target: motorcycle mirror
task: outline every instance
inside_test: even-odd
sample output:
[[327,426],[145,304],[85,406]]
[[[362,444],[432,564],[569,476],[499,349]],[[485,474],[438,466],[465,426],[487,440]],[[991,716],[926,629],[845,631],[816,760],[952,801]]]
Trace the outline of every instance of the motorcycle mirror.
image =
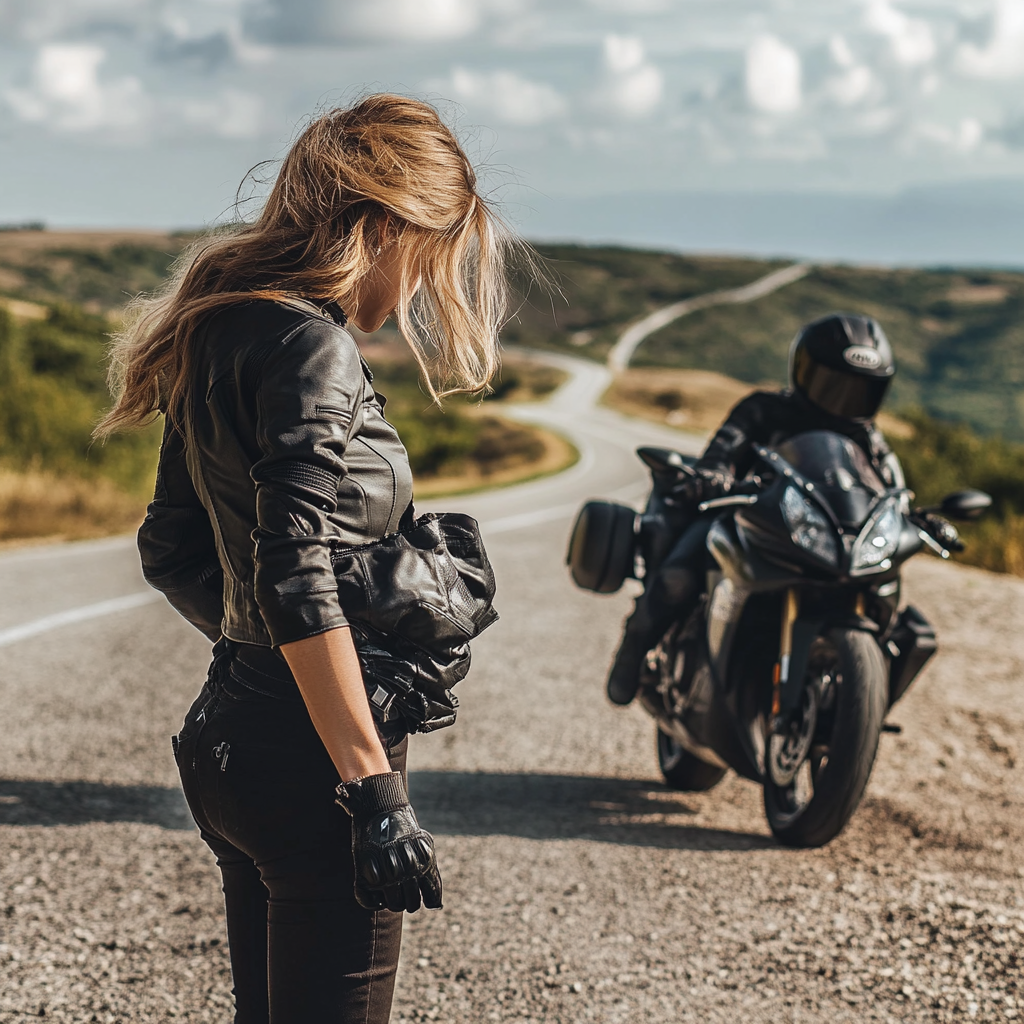
[[942,501],[938,511],[947,518],[956,520],[967,521],[978,519],[992,504],[992,496],[978,490],[966,490],[947,495]]
[[673,471],[685,473],[692,473],[692,466],[696,459],[691,456],[686,456],[672,449],[653,446],[644,446],[636,449],[636,454],[652,471],[657,472]]

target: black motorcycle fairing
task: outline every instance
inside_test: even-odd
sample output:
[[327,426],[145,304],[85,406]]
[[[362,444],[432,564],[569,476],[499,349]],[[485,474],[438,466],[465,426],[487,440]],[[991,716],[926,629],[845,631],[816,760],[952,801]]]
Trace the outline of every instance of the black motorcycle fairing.
[[862,449],[846,436],[821,430],[798,434],[777,446],[778,455],[807,480],[814,484],[820,496],[824,498],[840,524],[846,528],[855,528],[864,523],[877,499],[886,494],[886,488]]
[[731,768],[751,781],[760,781],[761,773],[736,713],[736,694],[730,695],[715,676],[706,647],[706,639],[702,634],[705,622],[704,609],[697,609],[686,625],[672,627],[654,650],[655,669],[649,671],[641,689],[640,700],[665,733],[673,737],[684,749],[709,764]]
[[[766,540],[781,549],[782,540],[751,523],[751,508],[745,507],[718,516],[709,531],[707,545],[720,570],[709,574],[706,619],[707,652],[715,686],[722,699],[714,714],[699,721],[692,715],[687,728],[701,743],[717,750],[734,770],[749,778],[760,780],[764,761],[764,724],[767,720],[771,691],[771,669],[778,651],[783,591],[791,587],[799,589],[802,610],[794,625],[788,677],[781,694],[783,716],[799,708],[811,650],[817,637],[834,626],[863,630],[881,638],[895,624],[899,595],[899,569],[896,565],[861,589],[837,578],[816,580],[798,566],[781,564],[764,549]],[[747,663],[763,647],[764,663],[753,667]]]

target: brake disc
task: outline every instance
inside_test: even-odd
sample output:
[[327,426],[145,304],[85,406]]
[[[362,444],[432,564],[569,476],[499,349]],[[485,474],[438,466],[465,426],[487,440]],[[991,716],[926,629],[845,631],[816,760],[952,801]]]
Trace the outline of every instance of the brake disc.
[[767,762],[769,775],[774,784],[781,787],[790,785],[810,752],[818,717],[819,699],[817,687],[810,685],[804,688],[799,717],[794,719],[785,734],[772,734],[769,739]]

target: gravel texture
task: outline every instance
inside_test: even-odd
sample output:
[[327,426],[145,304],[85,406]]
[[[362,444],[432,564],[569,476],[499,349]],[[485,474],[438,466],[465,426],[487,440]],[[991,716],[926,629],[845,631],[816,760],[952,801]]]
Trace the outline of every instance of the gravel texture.
[[[670,793],[655,779],[652,728],[638,708],[622,712],[604,705],[599,683],[627,598],[601,600],[572,591],[552,555],[562,531],[556,525],[496,544],[504,620],[481,644],[457,728],[415,742],[412,793],[422,821],[436,832],[446,888],[446,910],[409,916],[394,1021],[672,1022],[677,1021],[1003,1021],[1023,1016],[1024,884],[1020,842],[1024,819],[1019,767],[1024,711],[1020,674],[1024,582],[922,560],[910,568],[910,591],[938,625],[944,651],[892,716],[904,732],[885,737],[866,801],[845,833],[823,851],[790,851],[775,846],[766,827],[757,787],[732,776],[707,795]],[[230,979],[216,872],[178,796],[166,740],[202,675],[205,649],[160,605],[134,612],[133,629],[73,627],[55,643],[7,648],[1,682],[8,723],[0,766],[0,1023],[38,1017],[62,1022],[231,1021]]]

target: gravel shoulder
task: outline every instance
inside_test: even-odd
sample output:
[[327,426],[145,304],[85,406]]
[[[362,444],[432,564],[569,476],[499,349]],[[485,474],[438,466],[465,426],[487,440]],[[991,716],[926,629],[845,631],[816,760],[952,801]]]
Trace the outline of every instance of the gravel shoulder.
[[[652,726],[639,709],[615,710],[604,702],[601,684],[629,595],[598,598],[573,590],[561,563],[564,523],[506,534],[493,544],[502,620],[479,641],[456,728],[414,741],[412,791],[421,820],[436,833],[446,886],[445,911],[409,917],[393,1021],[713,1022],[996,1021],[1019,1019],[1024,938],[1024,793],[1020,784],[1024,707],[1021,673],[1024,582],[920,558],[909,567],[907,593],[937,625],[942,651],[891,717],[904,732],[885,736],[867,798],[847,831],[823,851],[789,851],[774,846],[765,824],[758,788],[733,776],[707,795],[669,793],[656,778]],[[6,729],[0,753],[0,1021],[229,1021],[230,984],[216,872],[178,797],[167,743],[205,672],[205,645],[161,605],[135,610],[131,631],[114,623],[74,627],[41,642],[4,648],[0,687]]]

